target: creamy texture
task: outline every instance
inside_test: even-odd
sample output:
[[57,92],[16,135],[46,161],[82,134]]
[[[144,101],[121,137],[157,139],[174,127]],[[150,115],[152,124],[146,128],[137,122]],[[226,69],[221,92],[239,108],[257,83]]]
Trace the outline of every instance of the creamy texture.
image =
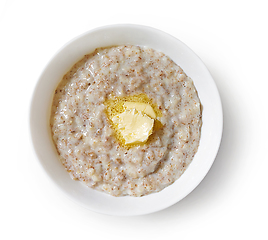
[[[83,59],[74,65],[70,71],[65,75],[55,91],[51,114],[51,127],[53,139],[61,161],[73,179],[78,180],[90,187],[117,196],[129,195],[134,196],[141,196],[160,191],[178,179],[190,163],[198,149],[202,121],[201,116],[201,104],[192,81],[174,62],[162,53],[146,47],[134,46],[119,46],[115,47],[96,49],[93,54],[85,55]],[[136,144],[127,149],[115,136],[115,130],[107,115],[107,107],[105,103],[108,99],[135,95],[146,94],[160,114],[156,114],[155,119],[138,109],[125,106],[128,111],[137,111],[154,121],[153,130],[146,143]]]

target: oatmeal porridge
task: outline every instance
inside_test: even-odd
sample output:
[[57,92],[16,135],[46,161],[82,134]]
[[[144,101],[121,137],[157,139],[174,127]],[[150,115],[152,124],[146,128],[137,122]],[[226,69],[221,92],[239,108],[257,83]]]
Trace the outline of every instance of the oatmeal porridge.
[[53,138],[60,160],[73,179],[80,181],[89,187],[116,196],[128,195],[137,197],[160,191],[174,182],[182,175],[192,160],[198,148],[200,138],[202,121],[201,105],[197,92],[191,79],[168,57],[162,53],[147,47],[129,45],[131,46],[117,46],[105,48],[99,48],[76,63],[64,77],[56,89],[52,105],[50,124]]

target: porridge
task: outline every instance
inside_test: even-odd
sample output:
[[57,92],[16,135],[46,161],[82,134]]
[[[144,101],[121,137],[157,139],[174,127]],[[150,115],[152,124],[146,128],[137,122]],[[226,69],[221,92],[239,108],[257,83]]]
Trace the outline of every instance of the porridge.
[[160,191],[174,182],[181,176],[191,162],[198,148],[200,138],[202,121],[201,105],[197,92],[191,79],[168,57],[162,53],[147,47],[131,46],[117,46],[105,48],[99,48],[76,63],[64,77],[56,89],[52,105],[50,124],[55,145],[62,163],[73,179],[80,181],[89,187],[116,196],[128,195],[137,197]]

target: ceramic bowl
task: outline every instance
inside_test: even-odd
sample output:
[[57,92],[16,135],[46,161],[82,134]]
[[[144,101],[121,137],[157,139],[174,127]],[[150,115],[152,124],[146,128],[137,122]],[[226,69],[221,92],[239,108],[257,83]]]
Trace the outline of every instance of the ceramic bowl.
[[[222,133],[223,120],[221,103],[217,88],[207,68],[197,55],[183,43],[179,40],[161,31],[150,27],[125,24],[127,25],[114,25],[102,27],[89,31],[77,37],[68,43],[59,50],[47,65],[43,71],[36,85],[32,98],[30,114],[30,127],[33,146],[36,154],[37,159],[41,164],[44,170],[58,188],[64,192],[67,197],[89,209],[97,212],[112,215],[140,215],[155,212],[166,208],[178,202],[195,189],[209,171],[215,158],[220,145]],[[72,66],[86,54],[93,52],[96,48],[124,44],[130,44],[147,46],[162,52],[168,56],[183,69],[186,74],[192,78],[198,92],[203,108],[203,121],[200,144],[199,148],[192,162],[182,176],[174,183],[160,192],[141,197],[114,197],[107,194],[89,188],[77,181],[73,181],[59,160],[54,146],[52,141],[49,122],[52,99],[56,87],[63,76]]]

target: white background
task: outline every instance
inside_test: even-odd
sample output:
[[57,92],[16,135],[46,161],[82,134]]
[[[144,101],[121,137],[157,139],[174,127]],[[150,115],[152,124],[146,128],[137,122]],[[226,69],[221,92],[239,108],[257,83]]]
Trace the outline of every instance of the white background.
[[[267,89],[268,73],[268,40],[267,27],[268,23],[267,4],[265,0],[245,1],[234,0],[216,1],[210,0],[156,1],[137,0],[133,1],[105,0],[46,1],[14,0],[0,1],[0,75],[1,147],[0,184],[1,189],[0,206],[0,239],[153,239],[267,239],[268,207],[267,187],[268,179],[268,137]],[[115,23],[129,23],[142,24],[160,29],[178,38],[194,51],[204,62],[210,71],[220,92],[224,113],[224,129],[222,142],[217,158],[209,173],[199,186],[183,200],[168,209],[149,215],[133,217],[117,217],[104,215],[92,212],[77,205],[69,200],[54,187],[38,163],[32,150],[29,132],[29,106],[34,87],[44,67],[59,48],[74,37],[96,27]]]

